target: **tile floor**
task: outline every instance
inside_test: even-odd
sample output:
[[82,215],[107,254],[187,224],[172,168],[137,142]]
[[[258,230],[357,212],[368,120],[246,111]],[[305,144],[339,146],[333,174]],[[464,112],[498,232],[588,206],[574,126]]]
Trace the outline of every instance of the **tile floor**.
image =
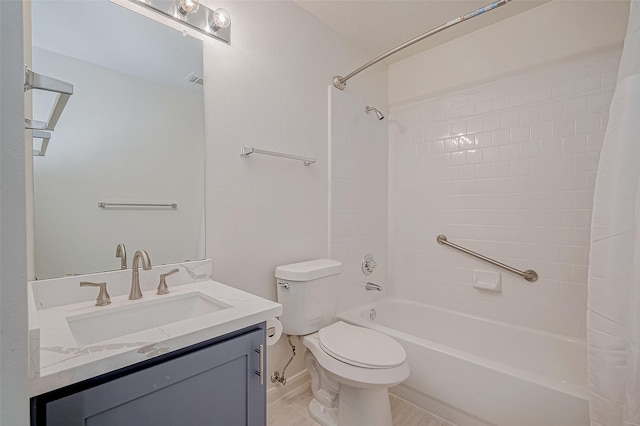
[[[294,390],[280,399],[269,404],[267,411],[267,426],[320,426],[310,417],[307,406],[312,397],[309,383]],[[439,418],[391,394],[391,406],[393,422],[393,426],[456,426]]]

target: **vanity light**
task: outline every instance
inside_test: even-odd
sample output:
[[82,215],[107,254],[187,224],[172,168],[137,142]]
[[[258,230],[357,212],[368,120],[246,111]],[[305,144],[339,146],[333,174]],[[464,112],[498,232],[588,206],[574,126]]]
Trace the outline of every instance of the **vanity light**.
[[176,0],[176,9],[180,15],[185,15],[189,13],[195,13],[198,9],[200,5],[200,0]]
[[221,8],[217,8],[211,13],[209,17],[209,27],[214,31],[218,31],[225,28],[229,27],[231,23],[230,13],[225,9]]
[[204,4],[200,4],[201,0],[129,0],[135,3],[152,10],[208,36],[224,42],[230,45],[231,23],[230,13],[224,9],[220,8],[214,10],[210,9]]

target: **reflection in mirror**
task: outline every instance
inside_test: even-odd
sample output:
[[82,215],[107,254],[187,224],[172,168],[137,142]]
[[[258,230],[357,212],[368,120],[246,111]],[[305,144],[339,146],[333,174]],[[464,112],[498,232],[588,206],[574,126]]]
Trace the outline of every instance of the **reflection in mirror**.
[[[73,84],[74,91],[56,127],[44,157],[34,157],[35,269],[37,279],[120,269],[121,259],[115,256],[117,244],[124,244],[129,254],[141,249],[147,250],[154,265],[204,258],[204,130],[202,80],[193,82],[202,72],[202,42],[106,0],[78,1],[37,0],[32,2],[33,71]],[[52,102],[50,93],[33,91],[33,119],[46,121]],[[98,207],[99,202],[126,203],[176,203],[178,207]]]

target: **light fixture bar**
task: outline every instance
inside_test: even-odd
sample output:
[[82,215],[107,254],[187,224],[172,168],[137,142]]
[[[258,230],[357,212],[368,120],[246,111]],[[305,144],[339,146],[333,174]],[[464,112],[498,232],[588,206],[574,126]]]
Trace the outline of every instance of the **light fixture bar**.
[[157,12],[177,22],[179,22],[203,34],[230,45],[231,28],[230,23],[225,27],[220,27],[215,24],[214,19],[214,15],[219,9],[215,11],[210,9],[202,4],[193,11],[189,13],[181,13],[179,5],[173,0],[129,0],[134,3],[140,5]]

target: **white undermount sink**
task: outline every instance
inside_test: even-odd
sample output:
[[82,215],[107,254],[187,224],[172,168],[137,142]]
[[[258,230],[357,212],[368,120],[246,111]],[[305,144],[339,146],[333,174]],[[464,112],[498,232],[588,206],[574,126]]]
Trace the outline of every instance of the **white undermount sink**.
[[84,346],[143,331],[194,318],[229,308],[231,306],[199,292],[192,292],[184,294],[162,296],[155,299],[133,304],[95,309],[90,312],[66,317],[67,322],[74,338],[80,346]]

